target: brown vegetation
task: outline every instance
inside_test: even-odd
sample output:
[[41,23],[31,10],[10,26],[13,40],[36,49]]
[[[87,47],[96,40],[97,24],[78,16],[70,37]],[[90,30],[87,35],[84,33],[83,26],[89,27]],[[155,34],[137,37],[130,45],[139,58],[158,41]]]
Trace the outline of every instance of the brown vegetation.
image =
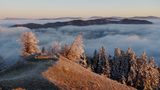
[[57,86],[61,89],[64,90],[134,90],[134,88],[129,87],[125,85],[123,85],[115,81],[113,81],[109,79],[104,76],[99,75],[92,72],[82,67],[78,64],[65,58],[62,55],[59,60],[55,65],[51,67],[45,72],[43,74],[44,77]]

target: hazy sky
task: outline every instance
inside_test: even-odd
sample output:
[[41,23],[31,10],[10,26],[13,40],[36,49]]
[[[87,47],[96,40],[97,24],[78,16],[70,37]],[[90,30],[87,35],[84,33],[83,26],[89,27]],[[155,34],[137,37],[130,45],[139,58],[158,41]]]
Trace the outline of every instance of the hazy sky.
[[125,17],[134,16],[160,16],[160,0],[0,0],[0,18],[11,17],[37,18],[48,17],[48,18],[55,17],[59,17],[74,16],[78,17],[81,16],[85,17],[94,16],[127,16]]

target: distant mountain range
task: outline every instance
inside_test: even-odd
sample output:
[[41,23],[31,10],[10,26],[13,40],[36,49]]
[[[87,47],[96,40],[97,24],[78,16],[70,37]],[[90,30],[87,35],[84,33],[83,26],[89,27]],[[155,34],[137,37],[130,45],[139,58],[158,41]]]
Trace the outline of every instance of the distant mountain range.
[[130,19],[122,19],[106,18],[102,18],[98,19],[84,20],[75,20],[60,22],[49,23],[43,24],[30,23],[24,24],[17,24],[10,27],[24,27],[32,29],[47,28],[57,28],[70,25],[77,26],[82,26],[97,25],[112,24],[154,24],[151,22],[146,20]]
[[31,18],[5,18],[1,20],[63,20],[68,19],[72,20],[79,19],[84,19],[81,17],[58,17],[56,18],[41,18],[37,19]]
[[143,19],[160,19],[160,17],[152,16],[145,16],[147,17],[141,16],[136,16],[131,18]]
[[[63,20],[68,19],[73,20],[77,20],[82,19],[80,20],[93,19],[99,19],[103,18],[114,19],[123,19],[126,17],[107,17],[97,16],[94,16],[86,18],[82,17],[64,17],[50,18],[41,18],[37,19],[31,18],[12,18],[8,17],[1,20]],[[130,17],[128,18],[142,19],[160,19],[160,17],[152,16],[133,16],[135,17]]]
[[1,19],[4,20],[32,20],[29,18],[3,18],[5,19]]

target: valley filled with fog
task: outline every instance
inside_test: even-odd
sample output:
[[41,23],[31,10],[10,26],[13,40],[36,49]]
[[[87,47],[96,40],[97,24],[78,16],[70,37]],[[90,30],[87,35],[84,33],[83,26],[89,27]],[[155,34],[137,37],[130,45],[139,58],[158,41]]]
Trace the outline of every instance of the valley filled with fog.
[[20,39],[21,33],[28,31],[34,31],[36,35],[39,40],[39,46],[42,47],[47,47],[45,48],[52,46],[55,41],[59,42],[63,44],[68,43],[66,44],[71,44],[77,34],[78,35],[79,33],[83,33],[84,42],[85,46],[86,54],[90,56],[93,54],[94,50],[99,48],[103,45],[106,49],[108,54],[113,55],[114,49],[118,47],[122,49],[122,50],[126,50],[130,47],[135,51],[138,56],[144,51],[146,51],[148,56],[153,56],[158,64],[160,64],[160,49],[159,51],[160,46],[160,42],[159,38],[160,32],[160,19],[152,19],[148,20],[151,21],[155,24],[150,24],[146,25],[144,24],[140,25],[136,25],[130,24],[132,25],[120,24],[112,24],[102,25],[82,26],[84,27],[76,26],[67,26],[55,29],[54,28],[42,29],[30,29],[22,27],[15,28],[9,26],[16,24],[35,23],[39,23],[41,24],[51,22],[57,22],[54,20],[0,20],[0,55],[3,59],[5,63],[7,65],[15,63],[16,61],[20,59],[20,52],[21,48]]

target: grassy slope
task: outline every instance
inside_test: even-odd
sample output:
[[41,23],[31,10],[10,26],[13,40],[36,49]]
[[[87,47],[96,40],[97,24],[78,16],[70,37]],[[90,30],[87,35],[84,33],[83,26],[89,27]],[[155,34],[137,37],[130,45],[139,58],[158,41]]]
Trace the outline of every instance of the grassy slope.
[[125,85],[123,85],[115,81],[109,79],[103,76],[101,76],[90,71],[71,61],[61,56],[59,60],[56,65],[55,65],[51,67],[46,71],[43,74],[44,77],[60,88],[60,89],[65,90],[134,90],[134,88],[129,87]]
[[58,62],[52,61],[47,61],[31,62],[21,63],[13,66],[6,70],[2,72],[0,72],[0,87],[1,87],[6,90],[10,90],[11,89],[20,87],[29,90],[54,90],[59,88],[63,90],[68,90],[72,89],[81,90],[106,90],[134,90],[134,88],[129,87],[125,85],[123,85],[115,81],[109,79],[103,76],[101,76],[90,71],[82,67],[78,64],[71,61],[61,56]]

